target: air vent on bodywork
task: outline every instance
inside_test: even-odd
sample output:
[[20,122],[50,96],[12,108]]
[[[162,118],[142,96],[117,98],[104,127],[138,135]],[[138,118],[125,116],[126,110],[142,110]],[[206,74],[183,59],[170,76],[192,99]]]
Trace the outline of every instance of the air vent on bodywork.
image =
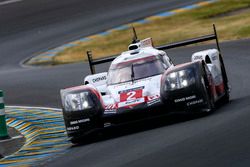
[[140,48],[140,43],[134,43],[136,44],[131,44],[128,46],[128,50],[138,50],[136,49]]
[[134,50],[138,49],[138,46],[136,45],[130,45],[128,49],[130,50]]

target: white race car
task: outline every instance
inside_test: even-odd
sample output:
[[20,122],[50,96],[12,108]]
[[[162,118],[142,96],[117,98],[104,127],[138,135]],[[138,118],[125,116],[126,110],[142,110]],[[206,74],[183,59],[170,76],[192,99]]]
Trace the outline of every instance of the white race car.
[[[153,116],[164,114],[175,111],[197,112],[211,112],[215,107],[215,103],[220,100],[229,101],[229,90],[227,77],[217,38],[215,27],[214,28],[214,34],[155,48],[150,37],[141,41],[135,38],[132,44],[129,45],[129,50],[116,57],[107,58],[100,60],[93,60],[89,51],[88,54],[89,62],[92,74],[85,77],[84,81],[84,85],[61,90],[61,96],[65,123],[67,132],[72,142],[79,142],[83,136],[95,131],[103,128]],[[216,39],[218,49],[210,49],[197,52],[192,55],[191,61],[184,64],[174,65],[164,50],[170,48],[196,43],[214,39]],[[112,61],[108,72],[95,74],[94,65],[106,62]]]

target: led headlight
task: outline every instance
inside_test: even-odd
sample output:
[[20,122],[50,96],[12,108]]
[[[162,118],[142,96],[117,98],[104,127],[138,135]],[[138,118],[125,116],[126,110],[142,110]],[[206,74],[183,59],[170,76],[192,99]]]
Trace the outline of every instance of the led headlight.
[[92,104],[90,99],[89,94],[88,92],[80,92],[78,93],[70,93],[66,94],[64,98],[63,99],[63,105],[65,110],[68,111],[77,111],[91,108],[92,106],[93,108],[93,104]]
[[192,69],[185,69],[187,70],[176,71],[178,72],[173,72],[169,74],[166,76],[165,85],[165,91],[170,90],[174,90],[184,88],[189,86],[195,82],[195,80]]

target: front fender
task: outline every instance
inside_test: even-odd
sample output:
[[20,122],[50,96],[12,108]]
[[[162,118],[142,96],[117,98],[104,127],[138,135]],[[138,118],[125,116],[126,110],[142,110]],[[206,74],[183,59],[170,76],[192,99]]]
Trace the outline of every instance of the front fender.
[[68,134],[68,136],[72,137],[79,136],[83,135],[95,129],[100,128],[101,124],[102,117],[104,110],[104,109],[102,101],[100,94],[97,90],[92,87],[84,85],[85,86],[80,86],[61,90],[61,96],[63,113],[66,130]]
[[171,70],[165,72],[163,75],[162,79],[160,92],[161,96],[161,101],[167,106],[169,110],[176,109],[190,109],[203,106],[206,102],[204,98],[204,90],[202,87],[202,83],[201,76],[204,76],[204,72],[202,66],[202,61],[196,61],[198,62],[193,62],[184,64],[171,69]]

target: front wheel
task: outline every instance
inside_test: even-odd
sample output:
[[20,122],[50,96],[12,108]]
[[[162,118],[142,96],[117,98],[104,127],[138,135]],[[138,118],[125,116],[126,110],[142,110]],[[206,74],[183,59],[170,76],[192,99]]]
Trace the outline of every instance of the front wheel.
[[73,136],[70,140],[71,143],[76,145],[82,143],[83,142],[82,138],[74,137]]

